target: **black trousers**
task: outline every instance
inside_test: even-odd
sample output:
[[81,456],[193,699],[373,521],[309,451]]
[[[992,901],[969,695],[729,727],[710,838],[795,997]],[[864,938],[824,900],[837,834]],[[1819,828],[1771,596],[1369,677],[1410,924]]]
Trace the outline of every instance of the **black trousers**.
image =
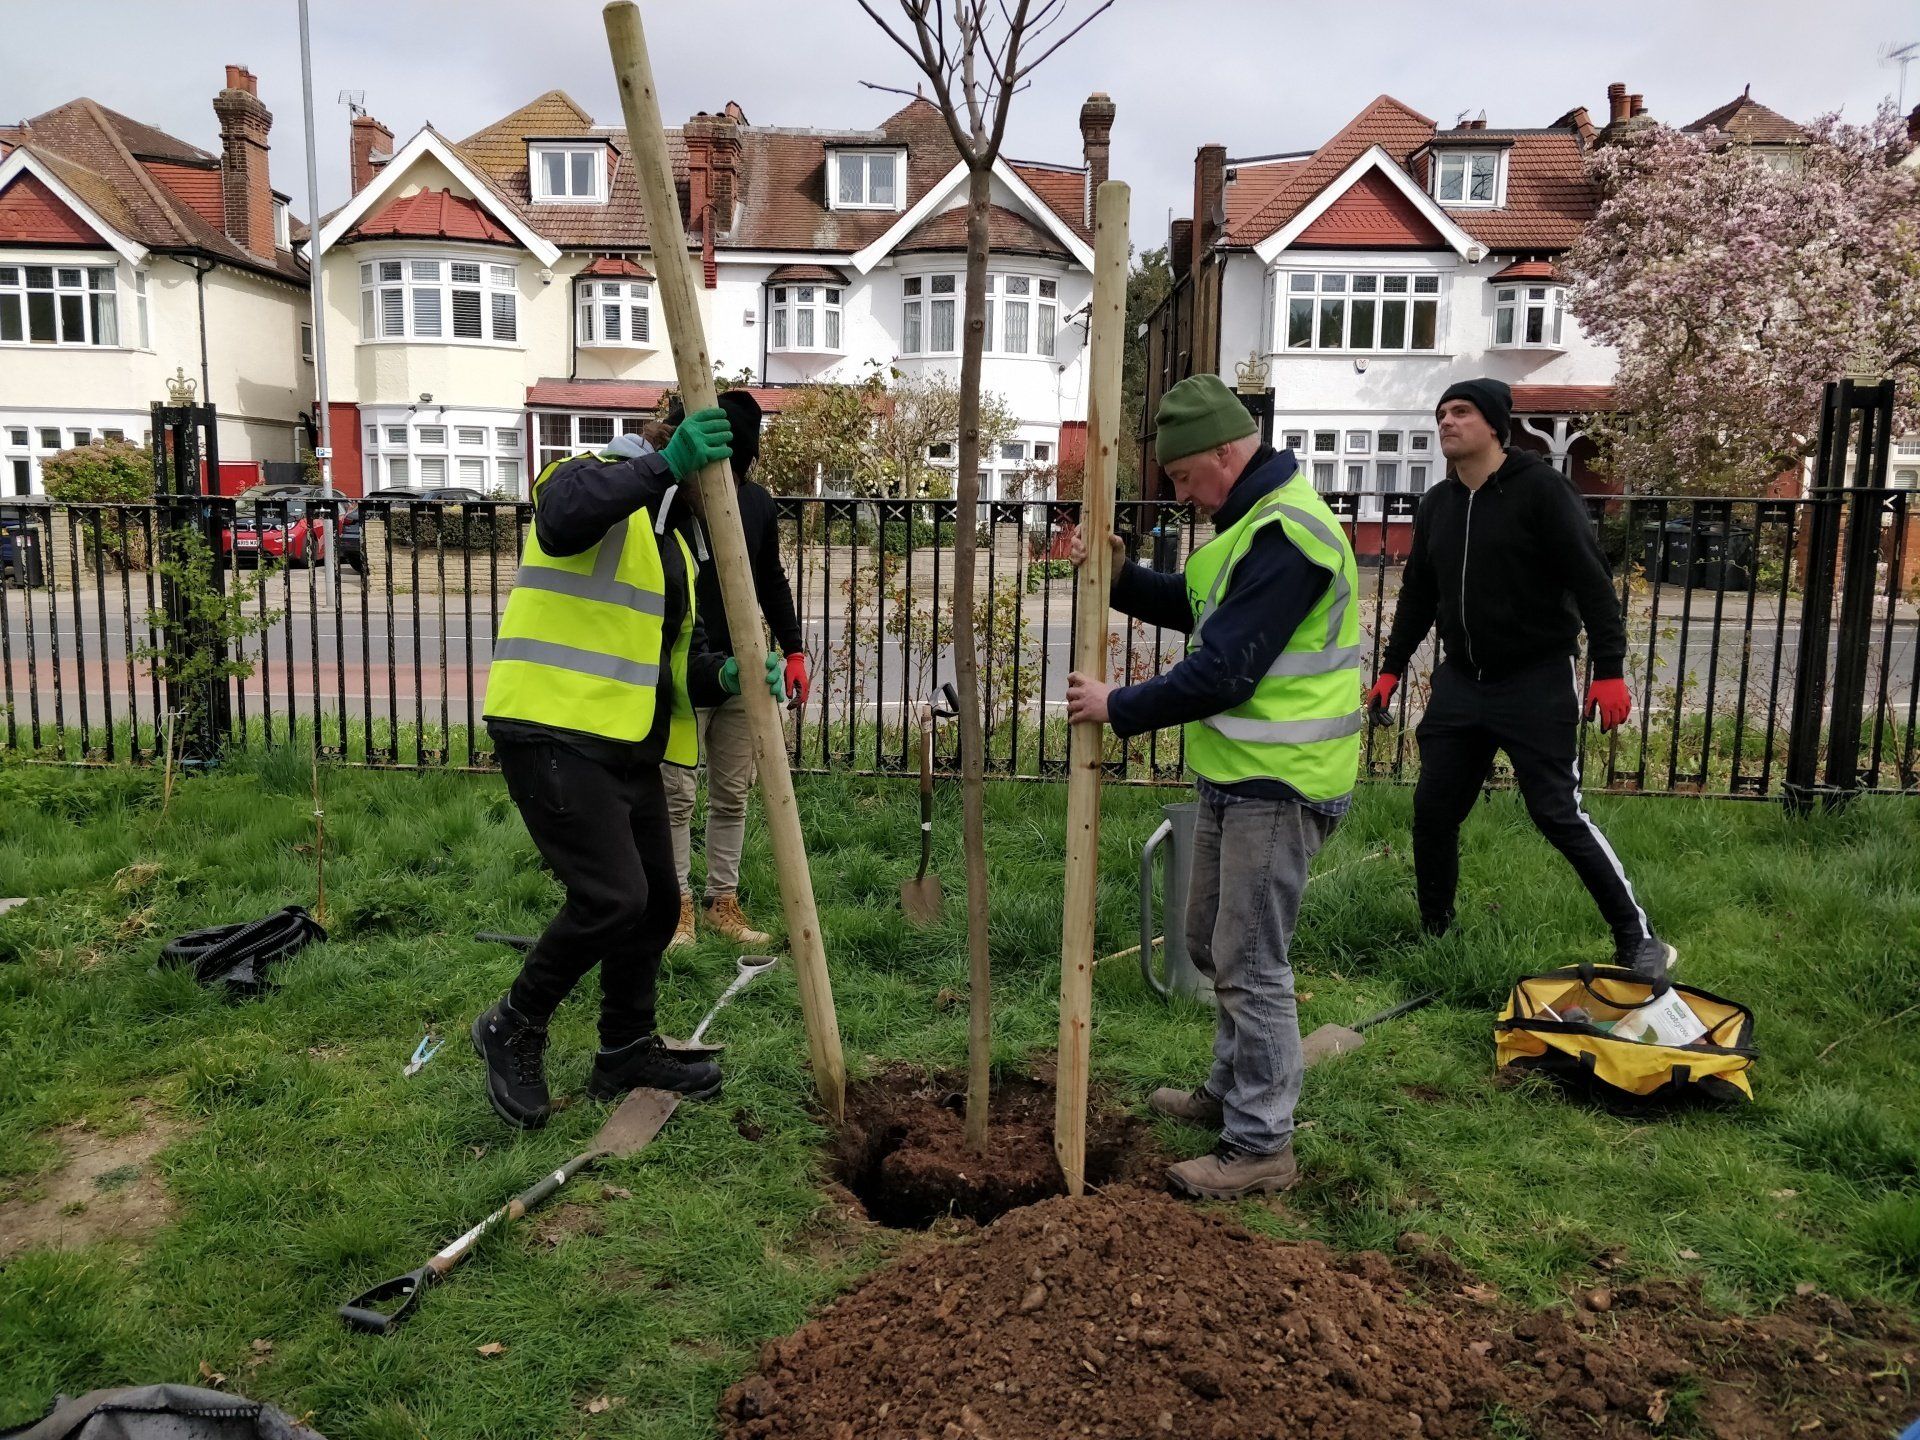
[[653,1033],[660,959],[677,926],[680,900],[660,768],[655,762],[602,763],[557,744],[495,741],[508,789],[542,857],[566,891],[566,901],[536,942],[510,992],[512,1007],[530,1018],[545,1021],[589,969],[600,966],[602,1002],[599,1030],[602,1045],[612,1048]]
[[1507,752],[1526,808],[1537,829],[1570,861],[1618,941],[1635,941],[1652,933],[1616,854],[1582,807],[1578,749],[1579,696],[1573,662],[1559,658],[1497,681],[1477,681],[1461,667],[1446,662],[1435,671],[1431,699],[1416,732],[1422,768],[1415,791],[1413,837],[1417,895],[1424,918],[1451,918],[1459,874],[1458,832],[1488,779],[1497,750]]

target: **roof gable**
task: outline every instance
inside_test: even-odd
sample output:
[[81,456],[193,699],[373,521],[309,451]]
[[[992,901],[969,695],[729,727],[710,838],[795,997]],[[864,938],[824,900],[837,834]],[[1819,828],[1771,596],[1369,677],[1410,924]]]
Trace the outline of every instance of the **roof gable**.
[[[1385,93],[1374,100],[1303,163],[1274,168],[1284,172],[1284,181],[1274,186],[1259,209],[1248,214],[1237,227],[1230,223],[1226,236],[1229,243],[1251,245],[1265,239],[1295,216],[1359,157],[1376,146],[1401,163],[1435,133],[1435,122]],[[1228,205],[1230,222],[1236,208],[1230,199]]]
[[30,243],[35,244],[104,246],[108,242],[79,213],[60,198],[46,181],[29,172],[19,175],[0,192],[0,244]]
[[[989,248],[992,253],[1031,255],[1066,261],[1072,258],[1064,245],[1056,238],[1024,216],[999,205],[989,207]],[[896,254],[963,251],[966,247],[967,208],[963,205],[941,211],[931,216],[901,240],[894,250]]]
[[550,265],[561,255],[558,248],[527,225],[514,208],[504,203],[498,192],[435,131],[425,128],[416,133],[349,203],[326,220],[320,228],[318,245],[322,251],[336,244],[397,189],[405,173],[423,156],[437,160],[495,222],[545,265]]
[[1447,242],[1414,202],[1380,170],[1374,167],[1365,173],[1294,239],[1293,248],[1346,248],[1447,249]]
[[1405,170],[1377,144],[1362,152],[1342,173],[1322,189],[1286,223],[1255,246],[1255,253],[1268,264],[1294,243],[1369,173],[1377,174],[1434,231],[1444,246],[1467,258],[1480,247],[1466,230],[1419,188]]
[[[43,232],[63,230],[77,238],[52,243],[106,244],[131,263],[138,264],[147,255],[147,249],[107,221],[63,180],[57,169],[31,146],[15,147],[0,163],[0,196],[16,203],[15,222],[25,228]],[[29,180],[34,184],[15,201],[12,193]],[[50,238],[47,233],[18,237],[46,243]]]
[[512,234],[494,220],[477,201],[452,194],[449,190],[423,190],[391,200],[359,223],[344,237],[346,241],[381,238],[417,238],[459,240],[511,246],[516,243]]
[[1744,93],[1683,128],[1685,133],[1701,133],[1709,129],[1719,130],[1742,142],[1754,144],[1807,144],[1807,134],[1801,126],[1756,101]]
[[[940,210],[967,177],[966,164],[958,163],[882,235],[852,256],[852,265],[860,274],[868,272]],[[1001,181],[1032,217],[1032,222],[1052,236],[1072,260],[1088,270],[1093,268],[1092,248],[1061,219],[1004,160],[995,160],[991,175]]]

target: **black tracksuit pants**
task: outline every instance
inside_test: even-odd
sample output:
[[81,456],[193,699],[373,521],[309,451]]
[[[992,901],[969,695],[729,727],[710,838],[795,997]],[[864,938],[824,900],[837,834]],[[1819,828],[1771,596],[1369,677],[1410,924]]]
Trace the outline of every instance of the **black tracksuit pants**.
[[678,923],[680,898],[659,762],[604,763],[557,744],[495,741],[507,787],[539,851],[566,891],[565,903],[536,942],[510,992],[510,1002],[522,1015],[544,1022],[588,970],[600,966],[602,998],[600,1044],[611,1049],[654,1032],[656,987],[663,952]]
[[1418,901],[1424,919],[1451,919],[1459,875],[1458,832],[1489,776],[1497,750],[1507,752],[1525,805],[1536,827],[1570,861],[1619,942],[1634,942],[1652,933],[1617,856],[1581,804],[1578,746],[1579,699],[1573,662],[1561,657],[1498,680],[1476,681],[1463,666],[1444,662],[1434,674],[1431,698],[1416,732],[1422,764],[1414,799],[1413,841]]

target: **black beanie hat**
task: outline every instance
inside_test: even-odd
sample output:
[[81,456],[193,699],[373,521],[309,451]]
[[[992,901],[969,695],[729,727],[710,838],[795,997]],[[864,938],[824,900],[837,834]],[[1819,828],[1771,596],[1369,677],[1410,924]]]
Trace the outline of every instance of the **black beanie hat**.
[[1512,394],[1508,384],[1497,379],[1483,377],[1454,383],[1447,388],[1436,404],[1436,417],[1440,407],[1454,399],[1464,399],[1479,410],[1502,444],[1508,443],[1511,427]]
[[[762,409],[748,390],[735,388],[719,392],[716,404],[728,414],[731,430],[732,469],[737,478],[744,478],[760,450]],[[670,402],[665,424],[675,428],[685,420],[685,410],[681,398],[676,394]]]

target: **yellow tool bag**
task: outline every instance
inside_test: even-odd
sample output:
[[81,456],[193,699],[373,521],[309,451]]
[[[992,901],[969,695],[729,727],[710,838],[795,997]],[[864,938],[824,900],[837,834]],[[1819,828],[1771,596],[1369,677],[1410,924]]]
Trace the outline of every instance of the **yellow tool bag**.
[[1649,1100],[1751,1101],[1749,1074],[1756,1053],[1752,1040],[1754,1017],[1745,1006],[1674,981],[1654,983],[1621,967],[1582,965],[1524,978],[1516,984],[1495,1026],[1496,1067],[1517,1074],[1535,1071],[1603,1097]]

